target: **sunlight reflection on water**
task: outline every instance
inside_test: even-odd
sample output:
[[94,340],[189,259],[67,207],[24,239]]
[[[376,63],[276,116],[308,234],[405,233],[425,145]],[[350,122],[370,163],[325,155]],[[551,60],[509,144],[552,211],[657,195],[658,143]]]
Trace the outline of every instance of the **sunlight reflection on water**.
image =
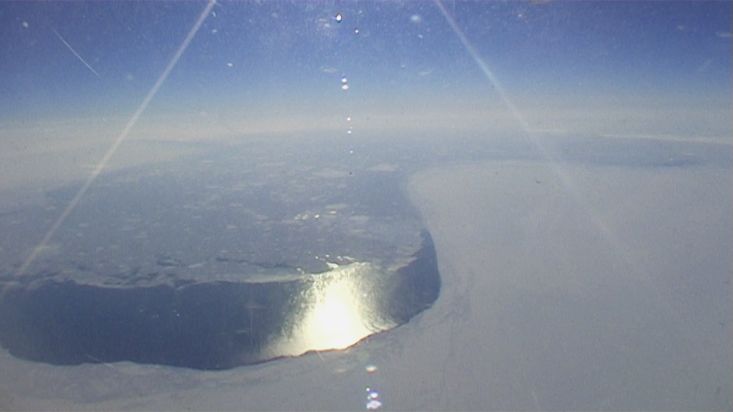
[[134,287],[121,287],[80,283],[59,277],[26,283],[18,282],[0,283],[0,344],[17,357],[60,365],[125,361],[179,366],[200,369],[223,369],[316,351],[344,349],[375,333],[385,331],[407,321],[434,302],[439,292],[440,283],[432,240],[426,231],[420,249],[395,271],[373,262],[330,263],[327,272],[280,277],[271,281],[242,282],[227,281],[153,284]]
[[354,344],[368,335],[394,327],[395,323],[385,318],[375,298],[375,288],[381,276],[375,275],[375,268],[367,263],[353,263],[347,265],[334,267],[330,272],[316,276],[311,286],[300,293],[298,305],[299,310],[295,311],[290,321],[290,332],[286,333],[271,346],[269,351],[280,356],[298,355],[313,350],[343,349]]

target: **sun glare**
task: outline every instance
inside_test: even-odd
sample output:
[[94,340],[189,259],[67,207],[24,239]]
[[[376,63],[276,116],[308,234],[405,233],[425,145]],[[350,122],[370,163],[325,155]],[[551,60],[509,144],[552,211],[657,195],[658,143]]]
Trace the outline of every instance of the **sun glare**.
[[304,296],[302,304],[302,316],[298,319],[294,319],[292,333],[274,346],[279,353],[297,355],[312,350],[344,349],[373,333],[389,328],[391,324],[376,317],[377,309],[367,284],[368,280],[374,278],[373,267],[365,263],[354,263],[347,265],[334,267],[329,273],[317,275],[310,290]]

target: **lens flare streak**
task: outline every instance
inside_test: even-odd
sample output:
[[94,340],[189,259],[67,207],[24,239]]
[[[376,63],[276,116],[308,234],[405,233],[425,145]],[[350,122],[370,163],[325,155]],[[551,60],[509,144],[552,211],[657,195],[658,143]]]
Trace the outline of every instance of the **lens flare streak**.
[[203,11],[198,17],[192,28],[175,53],[153,86],[147,94],[124,128],[107,151],[61,214],[46,233],[42,239],[25,260],[18,270],[17,275],[22,277],[62,224],[75,209],[90,187],[95,181],[136,123],[151,101],[155,96],[191,42],[216,3],[212,0],[207,5]]

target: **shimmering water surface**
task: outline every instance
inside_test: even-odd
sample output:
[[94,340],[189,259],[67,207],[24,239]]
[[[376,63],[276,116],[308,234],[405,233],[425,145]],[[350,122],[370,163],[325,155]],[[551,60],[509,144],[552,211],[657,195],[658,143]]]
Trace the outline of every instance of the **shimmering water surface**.
[[74,364],[90,362],[112,362],[125,360],[206,369],[221,369],[286,356],[295,356],[311,351],[343,349],[374,333],[383,331],[404,322],[431,304],[437,296],[439,284],[434,248],[429,235],[425,232],[421,249],[405,266],[393,273],[364,261],[332,266],[327,272],[316,274],[304,274],[297,279],[256,282],[202,282],[179,286],[164,285],[137,287],[91,286],[69,281],[47,280],[23,287],[7,287],[0,305],[0,343],[17,357],[56,364]]
[[[432,304],[438,296],[440,282],[433,243],[402,189],[405,174],[396,163],[370,165],[366,148],[363,154],[320,138],[303,143],[300,151],[278,150],[277,144],[269,143],[266,161],[256,145],[201,152],[189,159],[110,175],[91,192],[26,272],[19,275],[20,260],[6,253],[6,266],[0,303],[0,343],[17,357],[56,364],[130,361],[207,369],[221,369],[309,352],[346,348],[373,334],[402,324]],[[75,185],[46,191],[44,200],[2,220],[7,233],[11,233],[19,250],[30,247],[32,239],[16,229],[36,225],[40,229],[75,191]],[[297,167],[292,166],[296,156],[304,158]]]

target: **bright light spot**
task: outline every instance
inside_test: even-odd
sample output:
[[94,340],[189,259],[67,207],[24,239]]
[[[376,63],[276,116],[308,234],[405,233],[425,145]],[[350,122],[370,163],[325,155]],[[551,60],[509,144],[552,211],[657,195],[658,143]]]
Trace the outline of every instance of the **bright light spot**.
[[369,373],[373,373],[377,371],[378,369],[376,365],[372,365],[370,364],[365,367],[366,372]]
[[413,23],[418,24],[422,22],[422,17],[419,15],[415,14],[410,17],[410,21]]
[[374,276],[375,267],[366,263],[352,263],[345,265],[330,264],[328,272],[315,275],[312,279],[312,284],[302,297],[302,309],[292,321],[293,329],[266,350],[279,355],[299,355],[308,351],[315,351],[346,348],[375,332],[382,331],[394,325],[375,317],[374,301],[361,297],[363,290],[368,287],[370,281]]
[[232,67],[235,65],[231,62],[227,62],[227,63],[226,65],[231,68]]
[[352,119],[351,116],[347,116],[346,119],[347,122],[351,122]]
[[342,84],[341,87],[341,89],[345,91],[348,90],[349,90],[349,85],[347,84]]
[[23,21],[21,24],[23,28],[27,28],[29,27],[29,23],[27,21]]
[[337,13],[335,16],[335,19],[337,23],[341,23],[343,19],[343,17],[341,13]]
[[367,394],[366,401],[367,401],[366,406],[366,410],[374,410],[382,408],[382,402],[378,400],[379,394],[376,390],[372,390],[369,386],[366,389]]
[[327,285],[312,311],[304,322],[307,338],[314,343],[308,346],[318,349],[344,349],[372,332],[362,323],[359,307],[355,303],[347,281],[338,281]]
[[358,35],[360,32],[358,28],[355,28],[354,30],[354,34]]
[[348,83],[348,79],[346,77],[342,77],[341,79],[341,83],[344,84]]

